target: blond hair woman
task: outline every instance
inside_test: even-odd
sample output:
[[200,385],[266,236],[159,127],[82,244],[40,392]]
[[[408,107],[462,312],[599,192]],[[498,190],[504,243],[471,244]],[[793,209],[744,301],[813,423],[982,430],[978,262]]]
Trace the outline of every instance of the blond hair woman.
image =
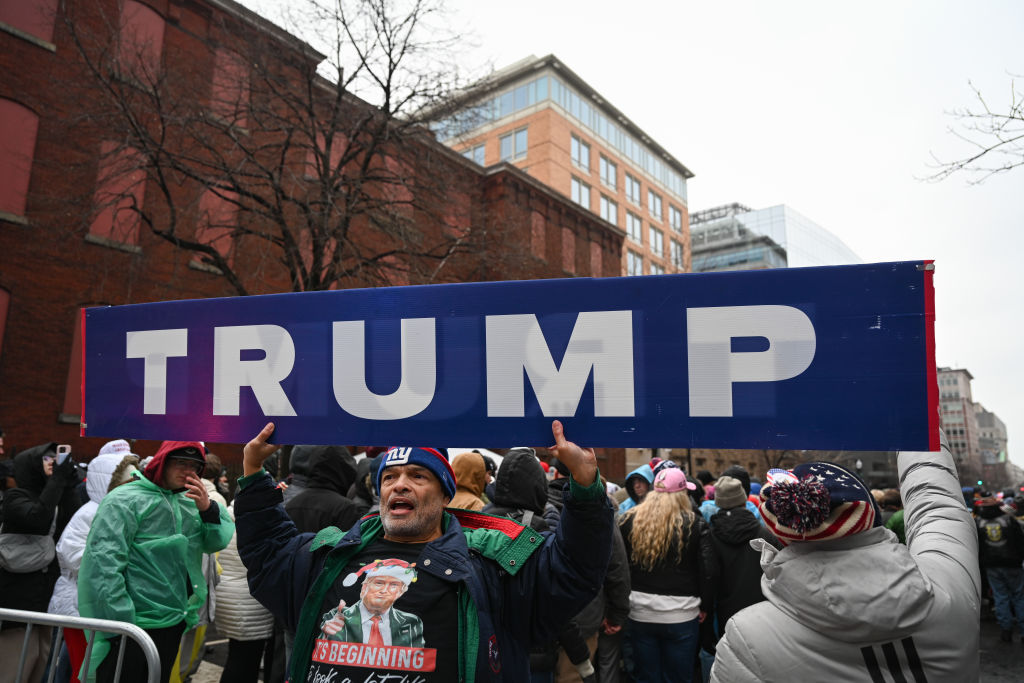
[[636,679],[639,683],[688,682],[693,676],[698,648],[699,626],[714,603],[711,579],[715,574],[715,558],[707,523],[693,509],[688,491],[697,488],[678,467],[660,471],[654,481],[653,489],[641,504],[626,512],[619,523],[629,559],[631,582],[629,632],[632,642]]

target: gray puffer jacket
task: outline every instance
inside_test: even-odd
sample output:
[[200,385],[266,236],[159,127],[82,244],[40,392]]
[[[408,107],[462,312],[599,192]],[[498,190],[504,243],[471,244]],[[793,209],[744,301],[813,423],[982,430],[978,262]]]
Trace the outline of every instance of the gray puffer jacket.
[[778,551],[759,538],[750,544],[762,553],[762,589],[767,600],[742,610],[729,621],[724,638],[719,643],[711,680],[721,683],[751,682],[919,680],[959,682],[978,681],[980,580],[976,529],[969,512],[964,506],[954,463],[943,434],[941,453],[900,453],[898,460],[901,493],[904,501],[908,546],[901,545],[891,531],[879,527],[836,541],[794,543]]

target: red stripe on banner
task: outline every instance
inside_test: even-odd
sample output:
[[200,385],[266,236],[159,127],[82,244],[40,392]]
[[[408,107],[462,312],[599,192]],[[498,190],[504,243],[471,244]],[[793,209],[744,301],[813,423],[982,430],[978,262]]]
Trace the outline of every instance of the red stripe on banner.
[[406,671],[433,672],[436,667],[436,649],[394,646],[380,646],[323,639],[318,639],[313,650],[312,661],[336,666],[347,666],[365,668],[376,668],[386,671]]
[[924,262],[923,280],[924,300],[926,367],[928,418],[929,451],[935,452],[940,450],[939,431],[939,394],[937,380],[937,371],[934,328],[935,320],[934,260],[928,260]]
[[81,377],[80,390],[81,394],[80,413],[80,437],[84,437],[86,424],[85,419],[85,410],[86,404],[85,397],[86,357],[86,335],[85,312],[85,308],[80,308],[81,342]]

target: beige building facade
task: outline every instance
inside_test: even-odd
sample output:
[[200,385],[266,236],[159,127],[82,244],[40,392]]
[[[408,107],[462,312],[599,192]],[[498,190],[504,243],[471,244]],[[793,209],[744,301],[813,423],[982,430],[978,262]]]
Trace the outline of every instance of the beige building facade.
[[694,174],[552,54],[542,58],[531,56],[499,71],[467,91],[461,99],[459,110],[435,128],[438,139],[484,167],[509,162],[625,233],[621,267],[622,275],[659,274],[689,272],[691,261],[687,182]]

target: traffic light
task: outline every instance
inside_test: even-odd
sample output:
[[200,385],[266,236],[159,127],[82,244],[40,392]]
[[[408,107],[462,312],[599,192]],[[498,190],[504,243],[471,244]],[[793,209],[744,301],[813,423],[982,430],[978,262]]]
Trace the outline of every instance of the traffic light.
[[978,486],[982,486],[983,484],[983,480],[978,480],[977,483]]

